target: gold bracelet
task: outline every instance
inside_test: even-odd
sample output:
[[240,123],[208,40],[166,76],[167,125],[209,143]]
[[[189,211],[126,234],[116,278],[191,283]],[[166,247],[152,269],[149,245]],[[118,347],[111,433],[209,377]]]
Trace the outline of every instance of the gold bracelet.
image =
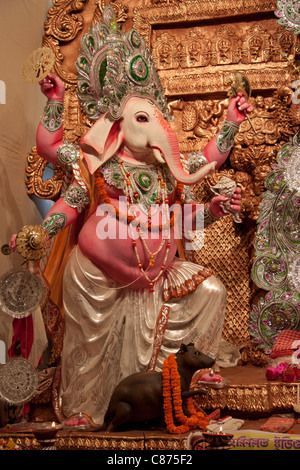
[[218,220],[220,218],[212,214],[208,205],[204,210],[204,228],[206,228]]

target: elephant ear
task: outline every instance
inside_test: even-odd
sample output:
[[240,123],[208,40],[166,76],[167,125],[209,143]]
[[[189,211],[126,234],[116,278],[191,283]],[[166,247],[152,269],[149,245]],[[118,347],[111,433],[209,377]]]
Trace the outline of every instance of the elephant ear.
[[80,145],[84,159],[85,159],[90,173],[92,174],[115,154],[120,147],[123,141],[123,135],[120,129],[120,122],[112,120],[105,115],[102,115],[86,133],[81,140]]

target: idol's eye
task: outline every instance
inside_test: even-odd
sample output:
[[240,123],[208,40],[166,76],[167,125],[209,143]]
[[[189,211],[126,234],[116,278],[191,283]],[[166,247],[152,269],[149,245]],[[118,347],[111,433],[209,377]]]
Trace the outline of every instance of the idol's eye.
[[143,123],[144,122],[149,122],[149,117],[148,115],[143,113],[138,113],[140,114],[136,114],[136,121],[139,122]]

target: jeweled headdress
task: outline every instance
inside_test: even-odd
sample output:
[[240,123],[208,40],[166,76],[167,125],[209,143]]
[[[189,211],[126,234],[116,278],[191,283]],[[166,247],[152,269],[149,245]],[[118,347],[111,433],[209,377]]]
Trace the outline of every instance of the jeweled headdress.
[[119,30],[113,7],[109,6],[104,9],[102,21],[90,29],[89,33],[84,35],[81,42],[82,47],[76,63],[78,74],[78,95],[88,117],[93,120],[97,119],[103,114],[108,112],[112,119],[117,119],[121,116],[123,108],[128,98],[132,96],[147,97],[155,103],[167,120],[171,119],[163,89],[149,50],[146,46],[144,41],[136,31],[132,30],[128,33],[123,33]]

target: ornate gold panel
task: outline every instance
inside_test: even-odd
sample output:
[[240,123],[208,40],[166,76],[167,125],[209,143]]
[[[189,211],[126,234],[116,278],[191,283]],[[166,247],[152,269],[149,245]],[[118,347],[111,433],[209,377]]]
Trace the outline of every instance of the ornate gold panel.
[[227,1],[215,0],[210,2],[196,1],[167,3],[160,1],[134,9],[133,24],[151,48],[164,87],[175,117],[175,125],[182,152],[202,150],[210,139],[218,132],[225,118],[228,101],[227,93],[236,71],[243,71],[250,81],[252,88],[252,100],[255,110],[251,117],[252,127],[246,119],[241,127],[229,159],[218,172],[205,178],[204,182],[194,187],[194,192],[199,202],[207,203],[213,195],[209,188],[224,174],[236,180],[242,188],[243,197],[242,212],[243,223],[238,225],[228,218],[224,218],[206,230],[204,247],[199,251],[187,252],[186,257],[192,261],[202,263],[210,267],[227,288],[228,300],[223,336],[230,342],[241,343],[249,341],[248,324],[252,301],[258,293],[250,278],[252,255],[252,243],[255,232],[261,194],[264,190],[264,179],[270,171],[280,144],[294,134],[300,121],[299,112],[291,100],[292,93],[291,84],[298,76],[294,74],[293,61],[299,54],[299,42],[297,36],[278,25],[274,12],[277,6],[277,1]]
[[[300,121],[299,113],[291,100],[291,83],[298,77],[294,73],[293,62],[299,55],[299,43],[296,36],[278,25],[274,12],[277,6],[277,0],[193,0],[189,1],[173,0],[120,0],[111,2],[124,29],[129,30],[132,26],[144,37],[152,52],[175,118],[175,126],[183,153],[203,149],[210,138],[217,133],[225,117],[228,102],[227,93],[235,71],[244,71],[252,84],[252,100],[256,107],[252,120],[255,132],[246,120],[236,138],[236,144],[226,165],[193,189],[199,202],[206,202],[212,197],[210,186],[216,182],[222,173],[229,175],[241,185],[243,193],[242,224],[233,224],[231,219],[227,218],[216,223],[205,235],[205,245],[201,252],[190,252],[185,255],[194,261],[207,264],[224,283],[228,292],[228,304],[223,337],[231,342],[248,342],[248,322],[252,299],[256,291],[250,280],[252,241],[255,231],[260,196],[264,189],[264,179],[275,159],[277,148],[293,134]],[[56,58],[54,70],[66,83],[64,122],[64,138],[77,143],[82,135],[91,124],[80,107],[76,93],[77,79],[75,63],[80,47],[81,36],[100,18],[104,6],[110,2],[104,0],[53,0],[53,6],[49,11],[42,44],[51,48]],[[33,148],[33,157],[30,155],[28,174],[32,179],[32,162],[40,168]],[[60,177],[56,174],[56,188]],[[34,184],[30,184],[28,189],[35,188]]]

